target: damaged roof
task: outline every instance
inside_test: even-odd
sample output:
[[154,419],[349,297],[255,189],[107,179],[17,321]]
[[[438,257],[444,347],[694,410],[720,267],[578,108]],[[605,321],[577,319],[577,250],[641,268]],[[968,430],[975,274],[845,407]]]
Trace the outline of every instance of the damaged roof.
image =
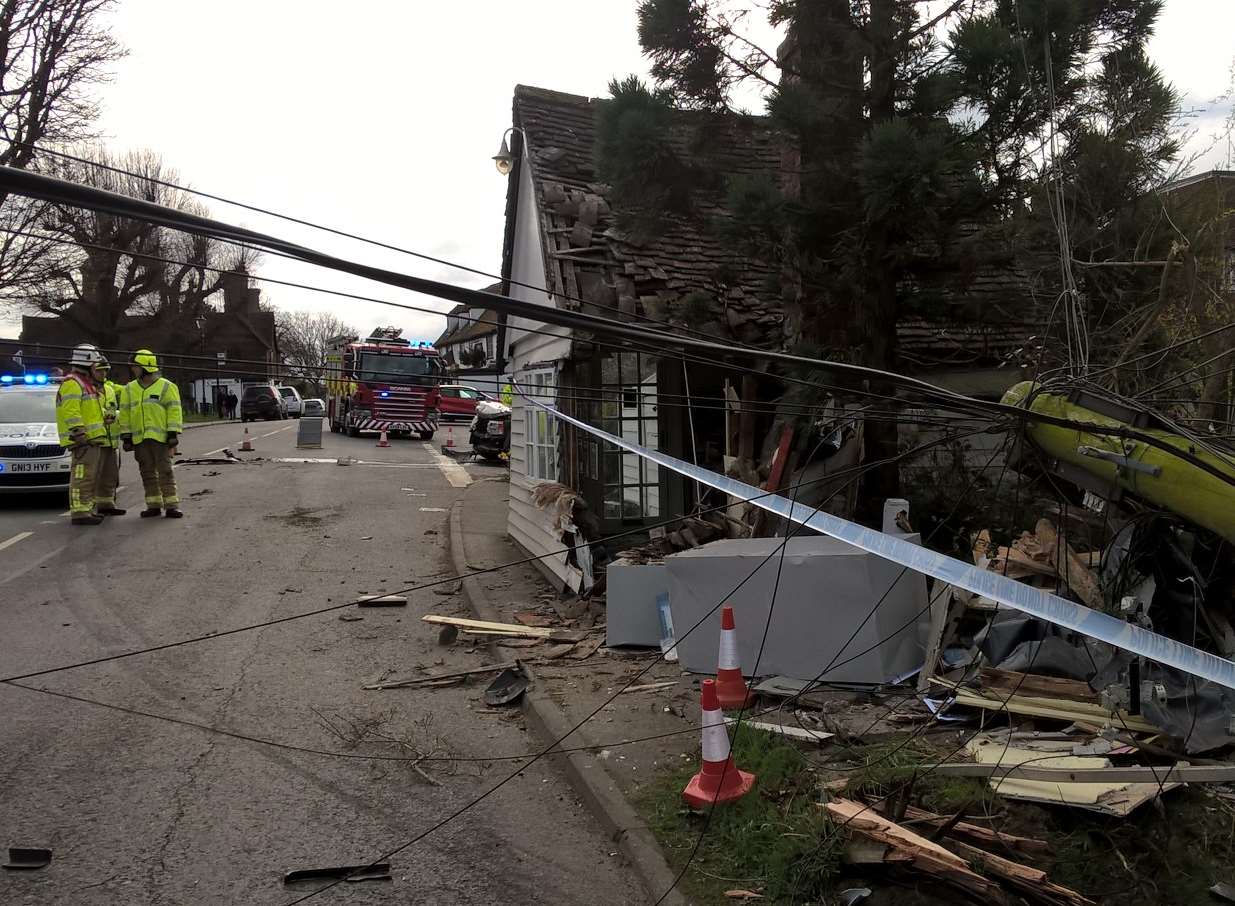
[[[736,247],[708,227],[729,217],[722,187],[698,188],[692,194],[692,217],[665,215],[663,227],[651,237],[636,237],[620,228],[609,186],[601,183],[596,168],[597,109],[606,101],[519,85],[514,92],[513,123],[524,132],[538,206],[548,288],[564,307],[579,307],[569,296],[596,305],[595,313],[686,323],[681,301],[690,294],[706,295],[714,324],[705,327],[689,316],[692,326],[760,348],[783,348],[787,343],[777,264]],[[984,226],[973,225],[946,249],[924,245],[915,259],[914,279],[902,283],[903,298],[930,300],[933,315],[905,314],[897,328],[899,352],[907,366],[918,368],[988,365],[1010,360],[1033,345],[1041,327],[1040,307],[1034,301],[1033,276]],[[793,147],[763,118],[735,116],[720,118],[694,111],[680,111],[682,129],[669,136],[676,153],[727,174],[766,175],[783,187],[795,177]],[[706,152],[698,147],[695,125],[708,115]],[[508,245],[511,212],[508,205]]]

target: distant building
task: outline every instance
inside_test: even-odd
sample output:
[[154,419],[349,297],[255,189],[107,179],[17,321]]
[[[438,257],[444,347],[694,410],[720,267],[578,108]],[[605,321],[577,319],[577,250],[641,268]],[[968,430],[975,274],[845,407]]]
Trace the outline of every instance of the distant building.
[[[216,382],[221,390],[238,388],[242,382],[265,381],[277,376],[280,361],[274,313],[260,308],[260,290],[249,286],[248,275],[238,272],[225,277],[222,312],[210,306],[199,318],[163,314],[123,316],[116,328],[117,344],[102,351],[115,363],[126,361],[134,350],[147,347],[159,355],[163,371],[180,386],[184,397],[198,408],[212,404]],[[93,341],[71,317],[23,316],[20,338],[14,349],[0,349],[0,361],[11,361],[20,349],[20,361],[27,370],[44,369],[65,363],[73,346]]]
[[[469,385],[488,392],[497,392],[499,380],[499,316],[497,312],[484,308],[472,308],[461,304],[448,313],[446,329],[433,345],[442,353],[446,371],[444,381]],[[484,288],[484,292],[501,293],[502,283]]]

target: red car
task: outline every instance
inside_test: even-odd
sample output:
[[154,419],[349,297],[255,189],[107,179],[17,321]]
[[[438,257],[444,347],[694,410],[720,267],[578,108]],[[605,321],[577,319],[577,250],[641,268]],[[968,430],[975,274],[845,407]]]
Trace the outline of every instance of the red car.
[[482,400],[493,398],[474,387],[462,385],[443,385],[438,388],[438,409],[441,422],[470,422],[474,415],[477,403]]

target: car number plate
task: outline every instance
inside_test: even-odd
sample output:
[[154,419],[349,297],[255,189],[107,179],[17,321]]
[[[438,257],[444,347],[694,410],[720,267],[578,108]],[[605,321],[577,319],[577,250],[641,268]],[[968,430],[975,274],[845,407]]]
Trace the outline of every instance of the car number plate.
[[28,473],[51,472],[55,463],[45,462],[12,462],[0,461],[0,472],[19,473]]

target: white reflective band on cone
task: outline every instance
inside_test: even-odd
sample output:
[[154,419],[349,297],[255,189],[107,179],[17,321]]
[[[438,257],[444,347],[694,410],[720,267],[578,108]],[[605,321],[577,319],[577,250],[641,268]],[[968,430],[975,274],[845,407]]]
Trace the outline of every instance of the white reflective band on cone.
[[718,669],[737,669],[740,665],[738,659],[737,648],[736,631],[722,629],[721,632],[718,662]]
[[702,760],[709,762],[724,762],[729,758],[730,752],[729,738],[722,711],[718,710],[712,711],[702,710]]
[[901,565],[957,587],[991,599],[1042,620],[1235,690],[1235,663],[996,573],[846,520],[636,444],[596,428],[524,395],[525,401],[582,430],[709,487]]

